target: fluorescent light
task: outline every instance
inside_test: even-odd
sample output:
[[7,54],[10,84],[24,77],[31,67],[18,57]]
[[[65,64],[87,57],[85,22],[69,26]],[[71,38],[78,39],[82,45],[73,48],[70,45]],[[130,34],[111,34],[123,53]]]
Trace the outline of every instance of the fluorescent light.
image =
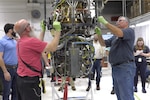
[[136,24],[136,26],[143,26],[149,24],[150,24],[150,20]]
[[133,28],[137,25],[130,25],[130,28]]

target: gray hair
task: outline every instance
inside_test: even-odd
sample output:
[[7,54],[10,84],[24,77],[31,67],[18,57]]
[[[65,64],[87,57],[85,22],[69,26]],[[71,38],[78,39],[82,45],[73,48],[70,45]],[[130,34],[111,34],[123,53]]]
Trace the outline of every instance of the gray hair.
[[129,25],[130,23],[130,21],[128,17],[124,16],[121,16],[117,19],[122,18],[124,18],[126,22],[128,22]]

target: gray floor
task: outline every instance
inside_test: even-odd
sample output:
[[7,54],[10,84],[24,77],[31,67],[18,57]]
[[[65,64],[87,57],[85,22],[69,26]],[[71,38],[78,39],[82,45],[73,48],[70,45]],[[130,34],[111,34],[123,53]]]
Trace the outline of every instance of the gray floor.
[[[84,90],[87,88],[87,84],[88,80],[87,78],[77,78],[75,82],[76,89],[77,89],[76,91],[72,91],[70,86],[68,86],[68,100],[105,100],[103,99],[108,100],[117,100],[116,95],[111,95],[110,92],[112,88],[112,83],[111,72],[111,68],[109,67],[105,68],[103,68],[102,71],[103,72],[100,85],[100,89],[98,92],[96,89],[95,81],[93,81],[93,85],[92,92],[91,91],[87,92]],[[49,83],[50,79],[46,78],[45,81],[46,79],[46,90],[47,90],[46,94],[43,94],[42,97],[43,100],[63,100],[58,98],[63,98],[64,92],[58,91],[59,86],[55,86],[52,88],[50,81]],[[141,87],[141,82],[139,82],[138,87],[138,92],[134,94],[135,96],[135,100],[149,100],[150,96],[150,85],[149,87],[147,82],[146,84],[146,88],[147,92],[146,94],[143,94],[141,90],[142,90]],[[92,96],[93,94],[93,98]]]
[[[102,71],[102,76],[100,86],[100,90],[98,91],[96,90],[95,81],[91,82],[93,83],[92,86],[93,88],[88,92],[85,91],[85,90],[87,87],[88,79],[86,78],[77,78],[75,82],[76,90],[77,91],[72,91],[70,86],[68,86],[68,99],[66,100],[117,100],[116,95],[111,95],[110,92],[112,88],[112,83],[111,72],[111,68],[109,67],[105,68],[103,68]],[[53,86],[53,83],[50,82],[51,79],[46,77],[45,75],[44,79],[46,84],[46,93],[44,94],[42,94],[42,100],[63,100],[64,92],[62,91],[58,91],[59,86]],[[135,100],[149,100],[150,96],[150,85],[149,87],[147,82],[146,84],[146,87],[147,93],[145,94],[142,93],[141,88],[141,84],[139,81],[138,87],[138,91],[139,92],[135,93]],[[0,100],[2,100],[1,96],[0,95]]]

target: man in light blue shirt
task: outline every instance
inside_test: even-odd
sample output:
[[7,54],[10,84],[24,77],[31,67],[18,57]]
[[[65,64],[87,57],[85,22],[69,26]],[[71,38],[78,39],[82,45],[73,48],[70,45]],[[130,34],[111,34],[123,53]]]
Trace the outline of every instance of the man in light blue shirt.
[[14,24],[7,23],[7,25],[6,23],[4,27],[5,35],[5,36],[0,39],[0,76],[2,80],[3,86],[3,100],[9,100],[9,97],[11,93],[11,100],[17,100],[16,97],[16,73],[17,65],[18,61],[16,51],[16,40],[14,39],[16,35],[14,31],[13,30]]

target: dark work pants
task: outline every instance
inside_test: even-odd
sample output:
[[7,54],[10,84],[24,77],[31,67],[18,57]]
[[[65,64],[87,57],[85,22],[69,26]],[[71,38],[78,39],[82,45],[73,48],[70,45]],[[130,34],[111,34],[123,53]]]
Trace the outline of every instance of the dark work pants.
[[23,77],[17,76],[17,88],[18,100],[41,100],[41,88],[39,86],[40,80],[39,82],[39,77]]
[[89,75],[89,81],[88,86],[91,86],[91,81],[90,80],[94,78],[95,74],[95,70],[96,72],[96,85],[99,85],[100,84],[101,72],[101,68],[102,68],[100,64],[101,59],[100,61],[100,59],[96,59],[94,62],[92,69],[92,73],[93,74]]
[[9,100],[9,96],[11,95],[11,100],[17,100],[17,98],[16,94],[17,96],[16,92],[17,94],[16,89],[16,79],[17,75],[16,72],[17,68],[9,68],[7,69],[11,76],[11,80],[10,81],[6,81],[4,77],[4,75],[1,69],[0,70],[0,74],[3,85],[3,100]]
[[3,87],[2,80],[0,76],[0,95],[2,93]]
[[138,75],[140,75],[142,84],[142,88],[145,88],[146,76],[145,72],[146,74],[147,64],[146,62],[136,62],[136,68],[137,66],[136,73],[134,79],[134,86],[137,87],[138,79]]
[[146,72],[146,77],[147,79],[150,74],[150,71],[147,67]]

